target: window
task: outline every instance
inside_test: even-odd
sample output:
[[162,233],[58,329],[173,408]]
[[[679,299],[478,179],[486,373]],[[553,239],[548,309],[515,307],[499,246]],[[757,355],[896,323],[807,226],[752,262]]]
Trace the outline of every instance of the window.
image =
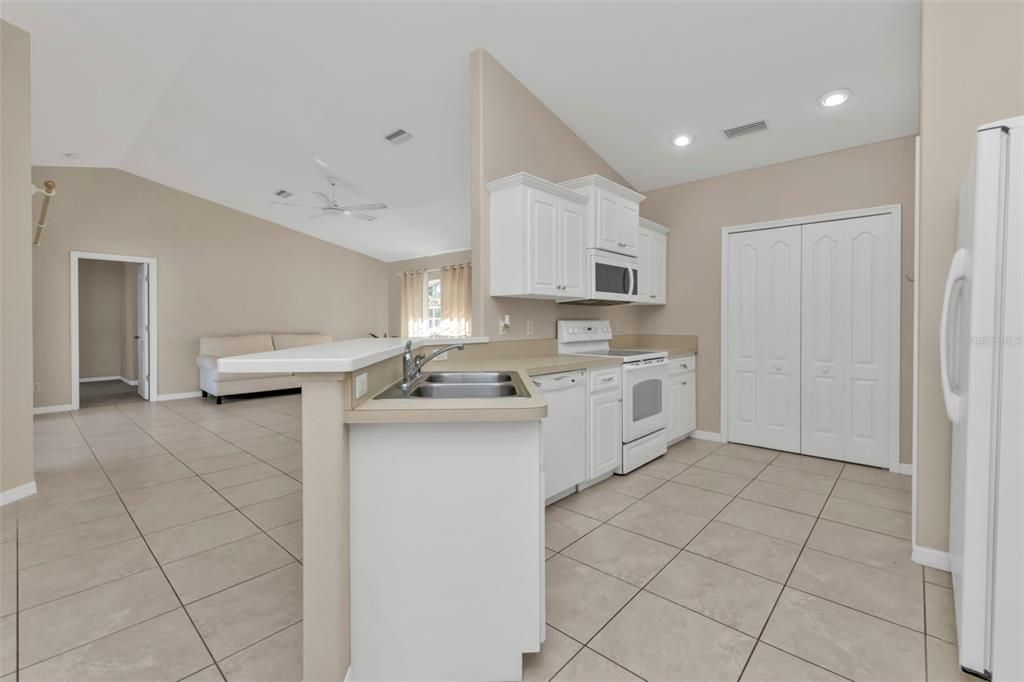
[[424,308],[423,317],[426,336],[436,336],[440,334],[442,325],[441,308],[442,292],[440,274],[439,270],[427,272],[424,278]]

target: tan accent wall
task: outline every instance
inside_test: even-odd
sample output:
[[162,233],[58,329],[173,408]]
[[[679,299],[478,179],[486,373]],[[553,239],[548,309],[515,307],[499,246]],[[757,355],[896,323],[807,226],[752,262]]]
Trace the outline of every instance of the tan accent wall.
[[0,491],[9,490],[33,481],[32,370],[32,225],[30,101],[30,38],[27,33],[0,20]]
[[[412,270],[428,270],[440,268],[444,266],[472,262],[472,250],[460,251],[393,262],[389,263],[390,273],[388,288],[388,333],[392,336],[400,336],[402,327],[401,320],[401,273]],[[475,328],[476,321],[474,318],[474,335],[480,335]]]
[[79,339],[80,377],[84,379],[99,377],[120,376],[125,354],[126,281],[125,274],[128,265],[122,262],[97,260],[81,260],[79,266]]
[[977,1],[961,2],[924,1],[922,11],[921,102],[921,207],[919,256],[918,421],[917,505],[915,516],[917,545],[942,550],[947,549],[951,428],[945,414],[939,376],[938,333],[944,282],[955,247],[959,189],[967,170],[977,126],[1004,118],[1024,115],[1024,3]]
[[389,268],[385,263],[113,168],[45,168],[34,168],[35,178],[51,177],[57,182],[59,195],[53,202],[49,229],[41,247],[34,250],[35,380],[41,384],[36,405],[66,404],[70,401],[69,254],[72,250],[157,258],[158,274],[158,346],[159,394],[198,391],[198,373],[194,363],[199,336],[259,332],[295,332],[318,331],[340,338],[364,337],[370,330],[380,334],[387,328],[387,288]]
[[[698,430],[720,432],[721,236],[723,227],[899,203],[902,207],[902,271],[912,277],[915,167],[915,144],[912,136],[650,191],[641,207],[641,215],[672,228],[668,241],[668,304],[644,311],[640,330],[650,334],[697,334],[700,341],[700,376],[697,386]],[[910,462],[910,425],[912,401],[912,283],[903,277],[901,295],[901,461]]]
[[[596,173],[629,187],[627,182],[520,82],[485,50],[475,50],[470,57],[471,81],[471,213],[473,266],[474,334],[504,340],[526,338],[526,320],[533,320],[536,338],[554,338],[557,319],[628,319],[632,316],[617,309],[559,305],[553,302],[508,298],[492,298],[488,294],[490,272],[489,233],[489,194],[485,186],[487,182],[514,173],[524,171],[555,182]],[[499,337],[498,322],[506,313],[512,316],[512,329],[507,335]]]

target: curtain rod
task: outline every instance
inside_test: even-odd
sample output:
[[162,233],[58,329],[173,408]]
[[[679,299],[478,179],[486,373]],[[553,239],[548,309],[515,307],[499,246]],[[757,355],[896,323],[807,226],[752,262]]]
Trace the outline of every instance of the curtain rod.
[[43,229],[46,225],[46,218],[50,201],[55,194],[56,183],[51,180],[46,180],[43,184],[43,189],[33,186],[33,195],[41,192],[44,196],[42,202],[39,220],[33,225],[33,246],[39,246],[41,239]]
[[471,267],[471,262],[467,262],[465,263],[453,264],[431,268],[423,268],[405,271],[401,271],[394,274],[397,277],[401,277],[408,274],[417,274],[440,270],[446,270],[460,268]]

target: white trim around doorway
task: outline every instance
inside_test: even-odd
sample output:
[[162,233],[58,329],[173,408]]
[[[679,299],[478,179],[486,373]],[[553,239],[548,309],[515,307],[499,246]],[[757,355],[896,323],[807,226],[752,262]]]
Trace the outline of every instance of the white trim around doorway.
[[70,376],[71,399],[70,410],[80,409],[79,320],[79,261],[83,259],[88,260],[102,260],[149,265],[149,280],[148,305],[150,318],[148,347],[149,353],[150,385],[149,390],[150,400],[155,400],[157,395],[158,381],[157,345],[158,341],[157,286],[157,262],[155,258],[147,257],[89,252],[74,251],[70,252],[70,284],[71,298],[70,311],[71,333],[71,361]]
[[901,204],[894,204],[755,223],[723,227],[721,235],[721,251],[720,392],[720,433],[722,442],[729,442],[728,425],[728,297],[729,254],[728,239],[730,235],[736,233],[882,215],[889,215],[896,238],[897,247],[893,256],[896,262],[895,272],[898,278],[895,284],[897,295],[894,326],[895,340],[894,354],[895,358],[896,378],[891,387],[890,400],[895,407],[891,419],[895,421],[889,428],[889,471],[905,474],[906,470],[900,462],[900,383],[902,262],[901,258],[902,248]]

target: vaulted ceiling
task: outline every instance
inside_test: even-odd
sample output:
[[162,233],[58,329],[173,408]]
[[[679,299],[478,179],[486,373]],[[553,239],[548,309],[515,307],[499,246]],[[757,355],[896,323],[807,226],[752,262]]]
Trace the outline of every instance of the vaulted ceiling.
[[[7,2],[2,5],[4,18],[32,33],[34,163],[116,167],[343,246],[389,261],[469,247],[469,51],[483,46],[640,191],[915,133],[918,119],[919,4],[908,0],[829,2],[343,2]],[[310,191],[327,189],[317,157],[333,168],[344,184],[338,195],[343,203],[385,202],[391,207],[372,223],[342,218],[310,218],[314,211],[272,205],[273,192],[284,187],[301,203],[316,203]],[[855,93],[847,104],[832,110],[817,106],[819,94],[841,86]],[[769,131],[728,141],[722,129],[763,119]],[[411,131],[414,139],[397,147],[382,138],[397,127]],[[695,135],[694,145],[678,150],[670,141],[679,131]]]

